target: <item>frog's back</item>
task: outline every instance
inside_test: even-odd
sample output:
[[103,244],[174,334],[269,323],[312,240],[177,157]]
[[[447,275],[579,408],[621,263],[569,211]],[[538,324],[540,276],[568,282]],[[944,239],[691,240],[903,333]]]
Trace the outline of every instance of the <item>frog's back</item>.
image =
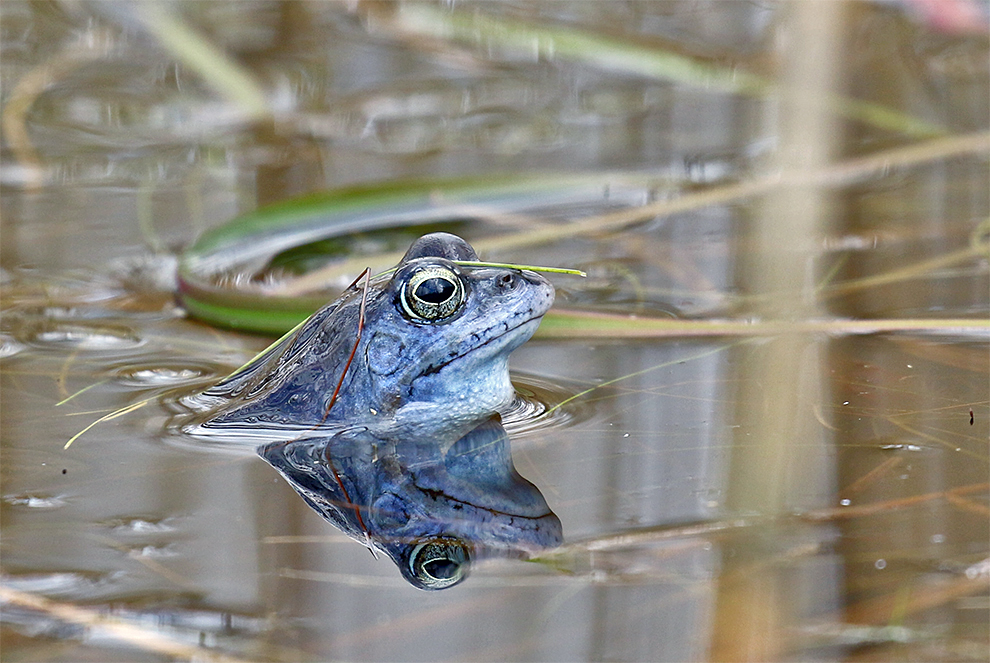
[[[206,428],[243,424],[288,424],[315,425],[325,420],[327,402],[320,397],[331,383],[330,395],[342,376],[353,344],[359,316],[360,298],[354,291],[350,291],[312,316],[298,329],[266,350],[249,364],[204,392],[203,398],[216,404],[210,418],[205,424]],[[296,388],[299,381],[311,386],[306,389]]]

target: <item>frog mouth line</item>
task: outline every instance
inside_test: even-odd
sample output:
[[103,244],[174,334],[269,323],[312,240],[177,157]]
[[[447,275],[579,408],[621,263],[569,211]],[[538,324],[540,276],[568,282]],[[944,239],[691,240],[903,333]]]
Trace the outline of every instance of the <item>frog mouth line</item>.
[[479,344],[446,360],[445,362],[436,366],[432,366],[421,374],[423,375],[429,375],[437,373],[452,362],[480,349],[504,337],[510,333],[530,323],[540,321],[545,313],[529,318],[515,326],[511,327]]
[[[544,512],[532,515],[512,512],[458,498],[440,489],[423,487],[417,483],[414,475],[410,481],[416,489],[428,496],[434,501],[444,500],[450,503],[486,512],[496,517],[501,516],[512,519],[536,523],[545,519],[549,516],[556,516],[548,506]],[[374,506],[368,509],[369,517],[373,518]],[[390,494],[398,500],[402,499],[395,492],[381,494]]]

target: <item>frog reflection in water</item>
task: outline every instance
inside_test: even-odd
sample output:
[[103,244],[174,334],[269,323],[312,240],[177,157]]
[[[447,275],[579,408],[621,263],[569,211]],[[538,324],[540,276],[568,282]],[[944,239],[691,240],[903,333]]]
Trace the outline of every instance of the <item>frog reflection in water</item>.
[[[265,444],[258,450],[321,516],[352,537],[391,556],[407,580],[422,589],[445,589],[463,580],[471,560],[488,556],[525,557],[562,543],[561,525],[538,489],[515,471],[497,411],[513,402],[514,394],[507,367],[508,355],[531,337],[554,299],[553,287],[537,273],[506,268],[457,266],[453,261],[478,261],[472,246],[448,233],[433,233],[416,240],[393,273],[372,279],[365,298],[362,286],[354,286],[254,362],[201,395],[214,407],[205,429],[280,431],[284,439]],[[363,331],[358,334],[363,299]]]

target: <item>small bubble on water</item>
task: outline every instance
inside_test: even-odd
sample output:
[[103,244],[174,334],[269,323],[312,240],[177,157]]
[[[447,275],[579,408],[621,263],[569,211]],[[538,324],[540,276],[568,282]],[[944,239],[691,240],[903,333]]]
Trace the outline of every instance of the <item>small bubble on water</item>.
[[983,577],[990,575],[990,557],[970,566],[965,570],[965,574],[968,579],[972,580],[982,576]]
[[60,496],[19,495],[18,495],[4,496],[3,501],[13,506],[22,506],[34,509],[52,509],[61,507],[67,504],[66,499]]
[[199,371],[191,369],[173,369],[163,367],[157,368],[138,369],[130,373],[129,377],[138,382],[150,384],[166,384],[174,382],[180,382],[200,377],[203,374]]
[[875,568],[879,570],[882,570],[886,568],[887,564],[886,560],[881,558],[881,559],[876,560],[874,564]]
[[942,544],[945,540],[945,536],[942,534],[933,534],[930,539],[932,543],[937,544]]
[[33,345],[49,348],[70,347],[87,351],[108,351],[139,346],[142,342],[141,338],[132,330],[126,328],[96,327],[87,327],[80,325],[64,325],[36,330],[28,334],[25,340]]
[[844,506],[848,506],[851,504],[851,500],[847,498],[845,499],[840,500],[840,505]]
[[18,342],[9,337],[5,334],[0,334],[0,358],[8,357],[18,353],[25,349],[25,345]]

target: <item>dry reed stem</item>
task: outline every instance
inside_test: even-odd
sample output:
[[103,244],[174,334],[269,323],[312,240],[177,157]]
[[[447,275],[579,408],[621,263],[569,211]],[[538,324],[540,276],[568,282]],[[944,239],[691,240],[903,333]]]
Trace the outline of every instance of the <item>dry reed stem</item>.
[[[813,522],[834,521],[878,515],[891,511],[902,509],[942,499],[952,503],[961,499],[962,495],[990,490],[990,483],[977,483],[942,491],[938,491],[863,505],[837,507],[813,510],[802,513],[799,517],[804,520]],[[965,500],[969,504],[976,504]]]
[[846,608],[845,619],[849,622],[867,624],[886,624],[892,622],[895,617],[899,619],[922,611],[941,606],[954,600],[980,592],[985,592],[990,586],[990,577],[986,576],[968,577],[964,576],[933,585],[928,584],[914,592],[907,586],[908,594],[905,598],[903,586],[889,594],[859,602]]
[[867,488],[873,481],[889,473],[903,462],[903,457],[899,456],[893,456],[879,464],[868,472],[839,492],[842,497],[848,497],[856,494]]

